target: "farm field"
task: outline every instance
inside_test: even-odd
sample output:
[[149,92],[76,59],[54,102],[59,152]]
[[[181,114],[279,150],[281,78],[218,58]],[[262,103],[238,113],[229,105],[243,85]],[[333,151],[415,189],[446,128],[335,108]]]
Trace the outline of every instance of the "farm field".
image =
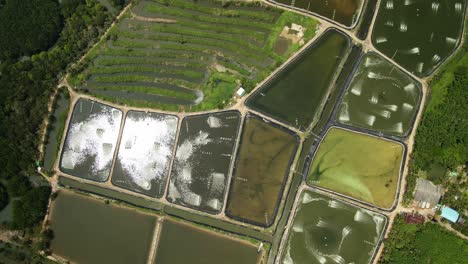
[[51,171],[57,158],[62,137],[65,128],[65,124],[67,117],[70,105],[70,97],[68,91],[63,87],[58,93],[54,103],[52,115],[49,119],[49,126],[47,129],[47,139],[46,144],[44,149],[43,166],[47,171]]
[[350,45],[347,36],[336,30],[332,29],[327,31],[309,47],[294,61],[289,64],[270,80],[261,88],[256,91],[247,101],[247,105],[253,109],[259,111],[303,130],[307,129],[318,117],[329,93],[332,81],[339,71],[338,67],[346,56]]
[[346,27],[354,27],[358,19],[362,9],[363,4],[364,0],[346,0],[348,1],[332,0],[325,1],[323,0],[319,1],[309,0],[276,0],[275,2],[281,3],[312,12],[313,13],[320,15],[345,26]]
[[262,226],[271,226],[275,220],[278,204],[282,195],[284,185],[298,144],[298,140],[293,133],[277,126],[264,122],[261,118],[250,115],[246,119],[243,129],[230,190],[226,212],[228,216],[241,221],[245,221]]
[[167,198],[170,202],[212,213],[216,213],[220,212],[224,204],[224,198],[226,189],[226,185],[229,179],[229,172],[233,158],[234,147],[237,140],[238,129],[241,119],[240,113],[236,111],[223,112],[185,117],[182,122],[179,136],[177,149],[172,169]]
[[[180,110],[193,111],[222,108],[229,103],[234,92],[240,85],[249,90],[262,80],[302,45],[314,36],[317,24],[315,20],[298,14],[270,7],[263,6],[260,2],[229,2],[177,0],[172,1],[160,0],[138,0],[132,2],[130,8],[111,31],[110,35],[91,52],[84,62],[69,80],[75,88],[107,100],[123,104],[154,107],[169,110]],[[300,37],[294,32],[281,39],[281,44],[277,43],[285,26],[291,27],[293,22],[303,27]],[[281,52],[274,51],[280,46]]]
[[132,210],[106,204],[102,201],[67,191],[61,190],[52,205],[50,222],[54,235],[51,245],[53,253],[76,263],[116,263],[146,263],[154,233],[156,222],[156,217],[142,214]]
[[318,193],[307,190],[301,194],[292,225],[290,229],[287,242],[282,257],[281,263],[287,264],[294,263],[309,263],[313,264],[328,263],[371,263],[372,258],[384,231],[387,220],[384,215],[360,208],[338,200],[333,199]]
[[466,7],[466,1],[452,0],[430,1],[385,0],[381,1],[372,36],[372,41],[375,47],[389,57],[409,71],[420,77],[427,76],[432,72],[454,51],[461,40],[461,36],[464,20],[464,15]]
[[340,107],[337,119],[341,123],[385,133],[401,137],[406,136],[411,130],[413,121],[417,112],[419,102],[421,98],[421,85],[416,81],[380,56],[374,53],[368,53],[363,56],[350,84],[348,87]]
[[257,252],[257,247],[250,243],[244,241],[236,240],[224,235],[218,234],[212,231],[205,230],[198,227],[194,227],[188,224],[165,219],[163,225],[159,241],[154,264],[184,264],[188,263],[201,264],[216,264],[220,263],[227,264],[236,264],[240,263],[251,264],[256,264],[260,256]]
[[174,147],[178,123],[178,119],[176,116],[147,112],[129,111],[126,116],[125,124],[123,130],[112,177],[112,183],[117,186],[154,197],[161,197],[164,193],[169,172],[169,166]]
[[403,145],[399,143],[334,127],[331,127],[319,146],[314,156],[309,174],[307,180],[309,184],[314,185],[369,203],[373,204],[379,207],[389,209],[394,204],[399,178],[404,151]]
[[96,181],[106,181],[109,176],[114,153],[117,143],[120,126],[122,119],[122,112],[115,108],[91,100],[83,99],[79,99],[75,104],[62,151],[60,163],[60,169],[61,171],[74,176]]

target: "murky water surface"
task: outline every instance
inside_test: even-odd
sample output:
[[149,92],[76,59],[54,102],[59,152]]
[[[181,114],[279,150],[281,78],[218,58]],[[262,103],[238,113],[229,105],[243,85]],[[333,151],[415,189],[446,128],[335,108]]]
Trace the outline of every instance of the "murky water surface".
[[169,186],[169,192],[167,198],[171,202],[212,213],[220,212],[224,204],[224,197],[227,183],[229,179],[229,172],[232,159],[241,117],[239,112],[235,111],[228,111],[210,114],[185,117],[181,125],[176,154],[172,170]]
[[232,239],[228,237],[182,223],[176,222],[169,220],[164,220],[154,264],[217,264],[221,263],[226,264],[256,264],[259,257],[256,247],[246,242]]
[[349,43],[345,35],[335,30],[329,30],[323,34],[320,38],[294,61],[281,70],[276,76],[261,88],[248,99],[247,104],[251,108],[269,115],[284,122],[302,129],[306,129],[319,114],[326,98],[329,92],[330,85],[340,64],[348,49]]
[[66,258],[74,263],[91,264],[126,264],[130,263],[145,264],[147,260],[156,224],[156,217],[142,214],[135,211],[106,204],[102,201],[67,191],[61,191],[53,203],[50,222],[55,235],[51,245],[53,253]]
[[453,52],[460,41],[464,18],[464,13],[466,6],[466,1],[460,0],[439,0],[435,1],[417,0],[381,0],[379,9],[372,36],[372,40],[376,48],[411,72],[419,76],[427,76],[437,67]]
[[337,118],[339,122],[376,131],[398,136],[406,136],[409,132],[418,109],[418,105],[421,95],[421,85],[406,74],[377,54],[369,53],[363,57],[343,99]]
[[289,172],[290,163],[294,156],[297,146],[297,138],[290,132],[267,123],[255,116],[248,116],[246,121],[242,135],[233,177],[231,184],[230,194],[228,200],[227,214],[232,217],[248,221],[260,225],[267,226],[272,224],[276,215],[276,208],[282,193],[283,185]]
[[344,263],[369,264],[377,247],[386,223],[386,218],[382,215],[371,211],[356,207],[346,203],[312,191],[304,191],[301,196],[294,220],[289,232],[288,240],[282,256],[282,263],[287,264],[297,264]]

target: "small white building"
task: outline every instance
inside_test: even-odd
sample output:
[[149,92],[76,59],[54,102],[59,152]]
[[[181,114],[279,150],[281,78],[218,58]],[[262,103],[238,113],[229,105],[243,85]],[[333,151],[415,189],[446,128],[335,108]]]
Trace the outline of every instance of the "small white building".
[[242,97],[246,92],[244,88],[242,87],[241,87],[237,90],[236,94],[238,97]]

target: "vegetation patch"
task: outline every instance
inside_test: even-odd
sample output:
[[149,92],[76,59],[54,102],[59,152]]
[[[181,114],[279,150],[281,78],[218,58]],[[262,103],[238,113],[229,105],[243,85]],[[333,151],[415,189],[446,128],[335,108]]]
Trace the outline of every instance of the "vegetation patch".
[[[294,23],[299,24],[305,28],[302,38],[302,45],[314,36],[316,28],[316,21],[308,17],[266,6],[259,2],[233,2],[174,0],[140,0],[132,2],[131,8],[115,26],[105,40],[87,56],[83,63],[77,66],[69,80],[76,89],[117,102],[138,106],[154,106],[167,110],[182,109],[188,111],[195,111],[222,108],[229,104],[236,89],[241,85],[249,90],[289,57],[292,53],[300,48],[300,43],[291,44],[280,56],[274,52],[275,43],[284,27]],[[169,83],[174,89],[168,88]]]

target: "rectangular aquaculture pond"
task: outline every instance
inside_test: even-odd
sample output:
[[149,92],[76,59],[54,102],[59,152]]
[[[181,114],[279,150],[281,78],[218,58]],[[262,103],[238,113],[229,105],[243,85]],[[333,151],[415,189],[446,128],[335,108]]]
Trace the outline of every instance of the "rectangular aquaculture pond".
[[363,56],[350,84],[341,103],[338,115],[338,121],[342,123],[402,137],[408,135],[411,129],[413,121],[419,107],[419,103],[421,96],[421,89],[420,84],[395,66],[376,53],[368,53]]
[[239,112],[235,111],[222,112],[202,115],[184,117],[180,130],[177,149],[172,169],[167,198],[170,202],[212,213],[216,213],[220,211],[224,204],[224,196],[235,145],[240,121],[241,117]]
[[112,183],[117,186],[154,197],[161,197],[164,193],[166,185],[170,161],[173,152],[178,123],[178,117],[164,114],[145,112],[129,111],[126,116],[116,161],[112,177]]
[[78,177],[102,182],[108,179],[117,142],[122,118],[122,112],[116,108],[86,99],[79,99],[76,103],[69,124],[60,162],[60,168],[62,172]]
[[301,194],[282,257],[281,263],[287,264],[294,263],[308,263],[312,264],[331,263],[346,263],[367,264],[371,262],[384,232],[387,220],[384,215],[361,208],[356,207],[347,203],[334,199],[318,193],[306,190]]
[[274,221],[279,203],[287,176],[298,145],[298,139],[296,135],[289,131],[279,126],[264,122],[261,118],[251,115],[247,115],[242,134],[229,195],[226,213],[229,217],[254,224],[264,226],[270,226]]
[[394,204],[404,152],[404,146],[400,143],[380,138],[343,129],[331,127],[320,144],[314,156],[307,180],[309,184],[315,185],[380,207],[388,210]]
[[165,219],[158,243],[154,264],[181,264],[192,263],[215,264],[221,263],[226,264],[256,264],[261,254],[257,252],[257,247],[247,242],[236,239],[184,223]]
[[466,6],[466,1],[458,0],[424,1],[400,0],[381,0],[372,36],[372,42],[377,49],[411,72],[420,77],[429,75],[454,51],[461,40],[464,22],[464,17]]
[[52,252],[74,263],[82,263],[97,264],[110,263],[114,264],[121,263],[147,263],[156,223],[156,218],[152,216],[143,214],[133,210],[106,204],[102,201],[67,191],[61,190],[58,194],[57,198],[53,201],[50,221],[54,236],[51,244]]
[[301,129],[307,129],[315,119],[319,116],[322,107],[329,92],[332,81],[349,47],[349,42],[348,37],[336,30],[332,29],[327,31],[309,47],[295,60],[290,63],[249,98],[247,102],[247,106]]
[[49,122],[47,130],[47,138],[46,144],[44,150],[43,165],[45,169],[49,171],[54,169],[54,165],[57,158],[62,137],[64,130],[65,124],[70,106],[70,97],[67,88],[61,88],[58,92],[56,96],[55,100],[53,104],[53,110],[52,114],[49,118]]

